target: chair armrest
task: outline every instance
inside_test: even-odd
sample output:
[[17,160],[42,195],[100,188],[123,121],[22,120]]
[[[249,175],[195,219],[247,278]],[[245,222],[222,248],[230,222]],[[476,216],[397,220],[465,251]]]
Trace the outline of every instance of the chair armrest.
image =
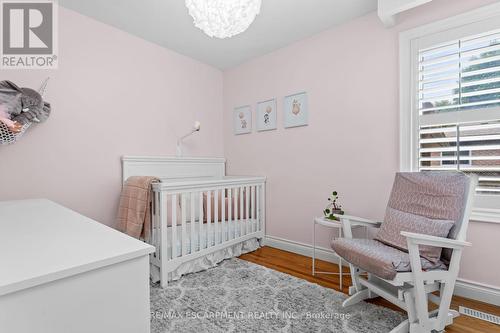
[[412,242],[418,245],[425,245],[445,248],[456,249],[460,249],[466,246],[470,246],[473,245],[469,242],[440,237],[422,234],[407,232],[402,230],[401,235],[406,237],[408,241]]
[[350,221],[352,225],[362,225],[374,227],[376,228],[380,226],[382,222],[379,222],[360,217],[350,215],[346,215],[334,214],[334,216],[338,218],[340,220],[348,220]]

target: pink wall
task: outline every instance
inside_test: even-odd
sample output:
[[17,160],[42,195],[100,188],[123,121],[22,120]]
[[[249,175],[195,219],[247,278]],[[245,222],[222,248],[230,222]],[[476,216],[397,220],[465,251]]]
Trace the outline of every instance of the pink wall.
[[[312,242],[311,218],[321,214],[329,192],[334,189],[340,192],[342,202],[347,212],[376,219],[382,219],[394,175],[398,168],[399,159],[398,70],[398,35],[401,31],[442,18],[454,15],[493,1],[461,0],[436,0],[399,17],[402,23],[391,29],[385,29],[374,13],[350,22],[251,61],[224,73],[224,148],[228,163],[228,172],[235,174],[255,174],[268,176],[267,233],[272,236],[308,244]],[[284,95],[303,91],[308,91],[310,115],[308,127],[283,129],[282,113],[278,114],[278,130],[234,137],[232,130],[232,111],[235,106],[250,104],[255,107],[256,102],[276,97],[280,113]],[[469,239],[475,245],[464,254],[461,277],[469,280],[500,286],[500,267],[490,265],[498,261],[495,255],[500,234],[500,225],[474,222],[470,225]],[[332,231],[325,231],[321,237],[321,244],[327,248]]]
[[51,77],[46,97],[53,105],[53,113],[49,120],[33,129],[16,145],[0,147],[0,200],[46,197],[106,224],[112,224],[116,212],[121,178],[120,156],[127,154],[146,155],[175,155],[176,136],[188,131],[196,119],[202,122],[202,131],[186,143],[186,152],[192,155],[223,156],[222,131],[222,73],[215,69],[68,10],[59,8],[59,37],[60,60],[59,69],[52,71],[32,70],[28,71],[14,70],[0,72],[0,78],[12,80],[22,86],[37,87],[47,75]]
[[[402,23],[391,29],[384,29],[374,13],[247,63],[225,73],[142,40],[60,7],[60,66],[56,71],[0,71],[0,78],[13,80],[23,86],[37,87],[45,76],[52,76],[46,98],[53,104],[53,114],[47,122],[33,129],[18,144],[0,148],[0,200],[46,197],[59,202],[77,211],[107,224],[113,224],[120,187],[120,156],[126,154],[149,155],[175,155],[175,137],[184,133],[196,118],[202,122],[202,131],[186,143],[188,154],[200,156],[223,156],[223,151],[228,159],[228,172],[235,174],[259,174],[268,176],[268,235],[310,244],[312,216],[321,214],[328,194],[332,189],[338,190],[348,212],[377,219],[382,218],[394,173],[398,167],[398,32],[494,1],[482,0],[435,0],[429,4],[401,16]],[[278,130],[239,136],[232,135],[232,107],[277,97],[281,109],[283,95],[308,90],[310,105],[310,126],[284,130],[280,113]],[[464,254],[461,276],[466,279],[499,286],[499,265],[484,269],[486,262],[496,263],[500,225],[474,222],[470,227],[469,238],[475,245]],[[325,231],[320,242],[326,247],[331,234]],[[224,108],[224,126],[220,125]]]

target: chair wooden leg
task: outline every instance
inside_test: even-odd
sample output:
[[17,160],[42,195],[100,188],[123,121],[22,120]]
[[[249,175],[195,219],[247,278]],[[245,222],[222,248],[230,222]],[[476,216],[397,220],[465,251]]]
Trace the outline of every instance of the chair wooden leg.
[[430,332],[431,328],[429,318],[428,303],[427,294],[425,288],[418,247],[418,245],[414,243],[408,242],[408,246],[410,257],[412,272],[414,278],[412,294],[415,300],[415,306],[417,321],[414,323],[410,323],[410,333],[423,332]]
[[461,249],[457,249],[453,251],[451,258],[448,271],[450,276],[448,278],[441,287],[440,293],[440,297],[441,301],[439,305],[439,310],[437,318],[438,325],[437,330],[444,330],[445,326],[449,324],[450,320],[452,322],[454,317],[454,313],[450,312],[450,307],[454,289],[456,279],[458,275],[458,271],[459,263],[461,255]]
[[349,293],[350,297],[348,298],[342,303],[343,307],[347,307],[355,304],[367,299],[370,299],[377,296],[373,292],[368,289],[359,282],[360,276],[360,270],[355,266],[349,263],[351,278],[353,286],[349,287]]
[[407,291],[405,291],[403,295],[405,303],[407,307],[407,311],[408,319],[409,323],[414,323],[417,321],[415,303],[415,299],[411,290]]
[[352,284],[356,290],[357,293],[365,288],[359,283],[359,269],[355,266],[351,264],[349,264],[350,272],[352,283]]
[[370,298],[370,292],[368,289],[364,289],[357,292],[353,295],[346,299],[342,304],[343,307],[347,307],[358,303],[362,301]]

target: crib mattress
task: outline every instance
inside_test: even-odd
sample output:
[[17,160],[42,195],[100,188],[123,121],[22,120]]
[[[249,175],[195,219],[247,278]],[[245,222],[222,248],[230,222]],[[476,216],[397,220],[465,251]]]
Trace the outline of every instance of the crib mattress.
[[[192,240],[195,251],[199,250],[201,244],[201,249],[205,249],[206,247],[215,245],[216,240],[218,240],[217,244],[227,240],[236,238],[254,231],[257,230],[257,220],[237,221],[232,221],[229,225],[226,221],[223,226],[219,221],[217,234],[215,230],[216,226],[212,221],[209,228],[207,223],[202,223],[202,231],[200,235],[200,227],[199,222],[194,222],[194,235],[191,234],[191,223],[186,223],[185,234],[185,239],[182,238],[182,226],[178,225],[176,227],[176,258],[182,255],[182,244],[183,242],[186,249],[185,254],[191,254],[191,244]],[[167,228],[167,253],[169,258],[172,258],[172,239],[173,229],[171,226]],[[245,233],[241,233],[241,228],[247,228]],[[155,229],[154,232],[159,234],[159,230]]]

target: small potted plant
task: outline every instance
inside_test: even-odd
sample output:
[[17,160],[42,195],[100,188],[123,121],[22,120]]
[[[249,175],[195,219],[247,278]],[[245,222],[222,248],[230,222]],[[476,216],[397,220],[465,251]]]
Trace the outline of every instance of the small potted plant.
[[338,221],[339,219],[334,215],[342,215],[345,213],[342,209],[342,207],[338,202],[339,197],[337,191],[333,191],[331,197],[327,198],[329,202],[327,206],[323,211],[325,218],[332,220]]

